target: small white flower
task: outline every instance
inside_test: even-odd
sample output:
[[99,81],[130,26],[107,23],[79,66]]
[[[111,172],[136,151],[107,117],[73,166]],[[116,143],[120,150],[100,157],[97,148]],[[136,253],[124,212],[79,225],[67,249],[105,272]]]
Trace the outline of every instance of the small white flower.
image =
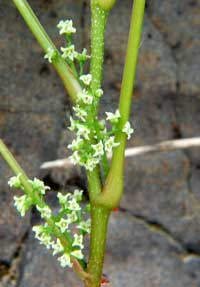
[[69,266],[67,267],[72,267],[72,264],[70,260],[70,255],[66,253],[64,254],[60,257],[59,256],[58,260],[60,263],[61,267],[64,267],[62,268]]
[[53,243],[51,236],[47,233],[46,234],[44,226],[40,225],[36,225],[38,226],[34,226],[32,229],[35,233],[35,238],[37,238],[40,242],[40,244],[44,244],[45,245],[47,249],[49,249]]
[[40,180],[36,178],[32,179],[34,180],[29,180],[30,184],[31,183],[33,190],[38,192],[43,195],[45,195],[45,191],[48,190],[50,190],[50,187],[49,186],[45,186],[43,181]]
[[81,250],[75,250],[71,252],[71,256],[76,257],[74,258],[80,259],[80,260],[84,258],[83,254]]
[[76,246],[80,248],[81,249],[85,248],[84,247],[83,242],[83,235],[74,234],[74,240],[72,246]]
[[39,241],[40,240],[42,233],[43,235],[44,230],[44,226],[40,225],[36,225],[38,226],[33,226],[32,230],[33,230],[34,233],[35,231],[35,239],[36,237]]
[[44,57],[46,59],[47,59],[51,64],[53,59],[54,60],[57,54],[56,50],[50,47],[47,49],[47,52]]
[[71,162],[75,165],[80,163],[81,159],[80,155],[79,155],[78,151],[74,151],[74,152],[69,158]]
[[57,239],[56,243],[53,243],[52,246],[53,251],[53,255],[59,254],[60,253],[64,251],[62,250],[64,250],[62,245],[59,239]]
[[92,79],[92,75],[90,74],[86,74],[88,75],[82,75],[80,78],[81,81],[87,86],[89,86],[91,83]]
[[81,190],[75,189],[74,194],[73,195],[76,200],[77,201],[81,201],[82,199],[83,194],[83,190]]
[[97,89],[95,93],[95,95],[97,98],[101,98],[103,94],[103,90],[101,89]]
[[67,205],[68,202],[70,197],[72,196],[70,195],[72,194],[68,193],[65,195],[61,194],[63,193],[58,192],[57,197],[59,201],[59,204],[63,206]]
[[69,201],[69,203],[67,207],[68,209],[73,211],[77,211],[81,210],[81,208],[79,204],[77,202],[75,198],[73,198],[73,199]]
[[18,197],[14,196],[14,204],[16,208],[22,217],[24,216],[30,205],[28,201],[30,200],[28,199],[27,195],[22,195],[24,196]]
[[107,117],[106,120],[108,120],[112,123],[117,123],[120,117],[121,117],[120,114],[119,110],[115,110],[117,111],[115,113],[107,112],[106,113]]
[[74,60],[75,50],[75,46],[73,45],[69,45],[71,46],[64,48],[65,47],[61,47],[61,50],[63,54],[62,53],[62,58],[71,60],[72,61]]
[[68,220],[67,220],[63,218],[61,218],[60,221],[55,223],[55,225],[59,227],[61,232],[64,233],[67,229],[69,224]]
[[70,118],[70,124],[71,124],[69,128],[67,128],[71,131],[74,131],[76,129],[77,125],[75,120],[71,117]]
[[67,146],[68,148],[74,150],[72,151],[80,149],[80,147],[83,142],[83,140],[79,137],[78,137],[71,142],[73,143]]
[[84,88],[83,91],[79,92],[77,96],[78,97],[78,101],[82,101],[83,103],[87,105],[91,105],[93,101],[93,97],[90,95],[88,93]]
[[92,155],[88,155],[86,163],[84,165],[87,170],[92,171],[93,171],[96,166],[99,162],[99,158],[96,158]]
[[41,236],[39,240],[40,240],[40,244],[41,244],[45,245],[47,249],[50,249],[51,245],[52,247],[53,241],[50,235],[48,234],[43,233],[42,235],[41,233]]
[[65,21],[61,20],[58,24],[57,26],[60,30],[60,34],[65,34],[70,35],[74,33],[76,33],[76,28],[73,27],[73,23],[72,20],[67,20]]
[[92,155],[95,157],[101,157],[104,153],[104,147],[102,142],[101,140],[98,144],[92,145],[92,147],[95,151],[96,152]]
[[77,105],[74,107],[73,108],[74,112],[75,111],[77,117],[83,121],[84,123],[85,121],[87,116],[87,112],[83,109],[79,107],[81,106]]
[[111,153],[113,148],[118,146],[121,144],[119,143],[115,143],[115,138],[116,137],[112,136],[107,140],[106,140],[105,144],[105,148],[106,152]]
[[20,178],[21,174],[16,175],[18,176],[14,176],[9,179],[8,184],[10,187],[19,189],[20,187],[21,189],[22,182],[21,184]]
[[87,140],[89,140],[89,137],[90,131],[86,126],[82,124],[78,124],[77,127],[77,136],[82,136]]
[[72,212],[67,214],[67,220],[69,224],[71,224],[77,221],[78,217],[76,213],[76,211],[72,211]]
[[128,140],[131,138],[131,134],[135,131],[131,128],[130,122],[127,121],[126,124],[125,124],[123,129],[121,130],[125,133],[126,133]]
[[91,56],[87,55],[87,49],[84,48],[82,52],[83,53],[79,53],[75,52],[75,58],[80,62],[85,63],[90,57]]
[[77,227],[79,229],[87,233],[90,233],[91,225],[91,220],[89,219],[86,221],[81,221]]
[[41,207],[37,205],[36,206],[37,209],[40,213],[42,218],[50,218],[52,214],[51,209],[46,205],[42,207]]

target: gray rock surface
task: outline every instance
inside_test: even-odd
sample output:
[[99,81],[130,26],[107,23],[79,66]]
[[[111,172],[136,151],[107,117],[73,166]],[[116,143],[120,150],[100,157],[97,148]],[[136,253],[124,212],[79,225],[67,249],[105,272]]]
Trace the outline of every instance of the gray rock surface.
[[154,154],[133,159],[127,159],[125,170],[126,170],[125,191],[124,195],[122,199],[121,206],[132,213],[153,223],[160,225],[163,229],[167,229],[169,233],[187,245],[188,244],[196,245],[198,249],[199,242],[200,222],[198,202],[194,197],[188,185],[189,167],[189,162],[182,152],[177,151],[177,152]]
[[157,29],[160,30],[169,46],[171,47],[175,57],[179,63],[177,72],[179,77],[178,81],[179,81],[181,94],[182,93],[191,95],[199,92],[199,78],[198,74],[200,61],[199,58],[199,50],[200,40],[198,30],[199,32],[200,24],[199,12],[200,4],[198,0],[185,0],[181,1],[177,0],[171,0],[163,2],[162,0],[158,0],[156,1],[148,1],[148,7],[147,12],[150,18]]
[[[176,98],[176,103],[175,101],[177,118],[178,119],[180,130],[181,135],[185,138],[190,137],[196,137],[200,135],[200,110],[199,105],[200,99],[199,95],[192,97],[189,95],[183,95],[179,94]],[[199,149],[197,148],[193,148],[195,149],[188,150],[187,152],[191,160],[194,165],[199,165],[200,161],[199,153]]]
[[[185,267],[183,259],[187,257],[187,254],[178,242],[175,242],[163,233],[157,230],[152,230],[146,222],[138,220],[129,214],[119,212],[111,217],[107,251],[105,268],[113,286],[118,287],[123,286],[142,287],[140,286],[151,287],[169,287],[198,286],[199,282],[191,274]],[[193,270],[194,272],[198,270],[198,265]]]

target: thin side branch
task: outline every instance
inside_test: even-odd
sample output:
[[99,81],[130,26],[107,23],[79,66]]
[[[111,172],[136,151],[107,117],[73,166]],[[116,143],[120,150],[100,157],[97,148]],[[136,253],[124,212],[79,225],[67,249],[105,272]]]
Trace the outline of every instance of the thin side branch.
[[[185,149],[195,147],[200,147],[200,137],[194,137],[196,138],[191,138],[176,140],[164,141],[153,145],[149,145],[131,148],[126,149],[125,152],[125,156],[128,157],[132,157],[149,153],[156,152],[161,152],[170,151],[178,149]],[[67,158],[65,159],[61,159],[53,161],[45,162],[42,164],[40,168],[43,169],[67,168],[71,168],[73,165],[70,160]],[[107,157],[111,159],[112,155],[110,153]]]

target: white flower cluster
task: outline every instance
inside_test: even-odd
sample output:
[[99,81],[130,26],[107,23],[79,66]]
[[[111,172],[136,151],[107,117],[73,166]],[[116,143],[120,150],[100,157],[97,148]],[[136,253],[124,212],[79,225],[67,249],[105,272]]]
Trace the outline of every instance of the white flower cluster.
[[[84,48],[82,52],[80,53],[75,50],[75,46],[72,42],[72,36],[75,32],[76,34],[76,29],[73,25],[73,24],[72,20],[61,20],[58,24],[57,26],[59,30],[59,34],[62,35],[66,35],[67,45],[66,47],[61,47],[61,53],[62,51],[61,57],[71,66],[74,60],[76,59],[79,64],[80,68],[80,75],[84,74],[83,73],[83,67],[85,63],[90,57],[91,56],[87,55],[87,50]],[[51,63],[55,59],[58,54],[57,50],[52,48],[52,47],[47,48],[47,52],[44,57],[46,59]]]
[[[59,192],[57,196],[60,206],[60,210],[58,215],[50,218],[53,218],[55,226],[58,232],[64,236],[66,235],[71,238],[66,247],[61,241],[55,234],[51,226],[47,223],[43,225],[38,225],[33,227],[33,231],[35,232],[35,237],[39,240],[41,244],[45,245],[47,249],[52,249],[53,255],[61,254],[58,260],[62,267],[72,267],[72,261],[73,257],[80,260],[84,258],[82,251],[84,247],[83,243],[83,239],[85,234],[90,233],[90,219],[86,220],[81,219],[84,213],[81,211],[80,202],[82,198],[83,191],[76,189],[73,194],[69,193],[65,194],[65,195]],[[44,206],[42,209],[37,206],[37,208],[41,213],[42,218],[46,218],[50,215],[48,206]],[[78,232],[71,235],[70,225],[72,225],[72,229],[74,230],[74,223],[76,231]],[[43,212],[45,216],[42,215]]]
[[[14,196],[14,204],[16,208],[22,217],[26,215],[25,214],[31,206],[35,204],[34,195],[35,194],[39,195],[40,196],[45,194],[46,190],[50,189],[49,187],[44,185],[44,182],[36,178],[32,179],[34,180],[29,180],[30,186],[31,184],[33,196],[31,196],[27,194],[20,196],[21,197]],[[21,175],[22,174],[19,174],[16,176],[11,177],[9,181],[8,180],[8,184],[10,187],[19,189],[24,190],[23,185],[20,179]],[[36,207],[41,209],[41,215],[43,215],[43,217],[48,217],[48,211],[46,206],[45,206],[41,208],[38,206]]]
[[84,247],[83,242],[83,235],[81,234],[74,234],[72,241],[71,246],[65,246],[61,241],[59,238],[54,239],[55,236],[53,234],[51,229],[47,224],[43,225],[40,225],[34,226],[32,230],[35,232],[35,237],[39,240],[41,244],[45,245],[47,249],[51,249],[54,256],[55,255],[60,254],[60,257],[58,257],[58,261],[60,262],[61,267],[72,267],[72,261],[73,257],[77,259],[82,260],[84,257],[82,251]]
[[61,20],[58,24],[57,27],[59,28],[61,36],[62,34],[71,35],[75,33],[76,33],[76,29],[77,28],[73,27],[73,21],[71,20],[64,20],[66,21]]
[[[71,124],[69,128],[71,131],[75,131],[77,136],[68,147],[74,152],[70,158],[73,164],[78,164],[85,167],[87,170],[92,171],[101,160],[104,154],[111,153],[113,149],[120,145],[115,140],[115,134],[118,129],[119,131],[119,124],[121,116],[119,110],[117,110],[113,113],[109,112],[106,112],[106,120],[104,121],[98,121],[97,118],[92,116],[92,112],[98,102],[100,98],[103,94],[103,90],[99,89],[92,95],[90,86],[92,81],[92,77],[89,73],[88,75],[81,75],[80,80],[84,86],[83,90],[78,94],[77,104],[73,109],[75,113],[75,119],[71,117],[70,120]],[[129,140],[133,130],[128,121],[124,126],[122,130],[126,134]],[[106,124],[107,121],[112,127],[111,131],[107,131]]]
[[[41,244],[45,245],[47,249],[52,249],[53,255],[60,254],[59,260],[61,267],[72,267],[74,257],[75,258],[81,261],[84,257],[82,251],[84,247],[83,242],[84,236],[88,233],[90,233],[91,224],[90,219],[84,220],[84,215],[89,209],[88,205],[83,209],[81,209],[80,202],[82,201],[83,191],[76,189],[73,194],[69,193],[63,194],[59,192],[57,196],[60,205],[60,209],[57,215],[53,214],[49,206],[44,202],[43,197],[49,188],[40,180],[36,178],[29,180],[32,189],[29,194],[25,194],[20,197],[14,197],[15,205],[21,216],[24,216],[27,210],[33,205],[35,205],[45,223],[42,225],[33,226],[33,230],[35,233],[35,237],[39,240]],[[19,174],[11,178],[8,182],[9,186],[24,190],[21,178],[22,174]]]
[[52,63],[52,61],[56,58],[57,54],[57,53],[56,49],[54,49],[50,47],[47,49],[47,52],[44,57],[46,59],[50,62],[48,63]]
[[132,126],[131,125],[130,122],[127,121],[122,130],[127,136],[128,140],[130,139],[132,134],[134,133],[134,129],[130,127]]

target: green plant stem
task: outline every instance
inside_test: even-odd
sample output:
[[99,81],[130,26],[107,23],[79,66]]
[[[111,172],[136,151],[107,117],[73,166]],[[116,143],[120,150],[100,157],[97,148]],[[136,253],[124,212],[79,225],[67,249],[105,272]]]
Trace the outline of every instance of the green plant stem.
[[[130,29],[127,51],[124,70],[122,84],[121,92],[120,96],[119,109],[121,115],[120,130],[121,130],[129,118],[131,105],[132,95],[134,84],[140,43],[143,20],[145,4],[145,0],[134,0],[134,3],[132,13]],[[111,209],[118,206],[123,192],[123,188],[124,184],[123,181],[125,152],[126,142],[126,136],[124,132],[119,131],[116,136],[116,142],[120,142],[120,146],[116,148],[114,152],[110,170],[104,187],[103,191],[97,200],[96,203]]]
[[26,0],[12,0],[23,18],[40,45],[47,54],[48,48],[51,48],[57,51],[57,55],[53,61],[52,61],[54,66],[62,80],[67,91],[72,101],[75,102],[77,97],[77,93],[81,91],[81,88],[78,82],[74,76],[73,73],[60,54],[44,29],[36,16]]
[[[101,281],[104,258],[106,237],[107,231],[107,227],[109,216],[109,212],[107,209],[100,207],[93,206],[93,202],[97,196],[101,193],[102,189],[99,168],[97,167],[91,172],[87,172],[88,181],[90,198],[91,204],[91,233],[90,250],[89,261],[87,270],[91,278],[90,280],[85,282],[85,287],[99,287]],[[92,23],[91,34],[91,67],[90,72],[92,76],[92,81],[91,86],[93,94],[97,89],[101,87],[102,74],[102,70],[104,54],[104,39],[105,27],[108,13],[103,10],[96,4],[97,0],[91,0]],[[98,111],[96,108],[96,115]]]
[[[96,0],[91,0],[91,12],[92,16],[91,25],[91,61],[90,72],[92,76],[92,81],[91,85],[92,93],[94,94],[96,90],[101,87],[102,75],[103,64],[104,56],[104,39],[105,29],[107,18],[108,13],[99,7]],[[91,202],[99,194],[101,193],[101,185],[99,168],[95,168],[92,172],[87,173],[88,177],[90,196]],[[95,116],[98,112],[98,110],[95,110]]]
[[[33,190],[29,181],[28,177],[17,161],[4,143],[0,138],[0,154],[4,159],[7,163],[13,172],[16,176],[20,174],[20,181],[21,181],[24,188],[24,192],[30,196],[32,197],[33,195]],[[68,245],[72,243],[71,240],[72,240],[70,236],[66,234],[66,235],[62,234],[56,226],[52,218],[45,218],[45,220],[48,224],[54,231],[55,235],[59,238],[63,246],[67,249]],[[83,280],[88,280],[89,276],[82,268],[79,263],[76,259],[72,258],[72,261],[76,263],[74,265],[73,263],[74,270],[77,274]],[[34,198],[36,198],[37,202],[43,203],[40,197],[37,193],[34,193]]]
[[91,216],[92,223],[91,230],[90,252],[90,256],[89,261],[88,268],[87,270],[89,274],[91,279],[85,283],[85,287],[98,287],[101,285],[101,281],[103,265],[104,260],[105,248],[106,241],[107,227],[110,213],[107,209],[101,208],[97,208],[94,206],[92,206],[91,211],[92,218]]
[[107,20],[108,12],[106,12],[102,9],[96,4],[97,0],[91,0],[91,14],[92,12],[91,31],[91,62],[90,71],[92,75],[92,82],[91,86],[93,94],[98,88],[102,87],[101,86],[102,76],[103,63],[104,59],[104,45],[105,39],[104,41],[105,28]]

